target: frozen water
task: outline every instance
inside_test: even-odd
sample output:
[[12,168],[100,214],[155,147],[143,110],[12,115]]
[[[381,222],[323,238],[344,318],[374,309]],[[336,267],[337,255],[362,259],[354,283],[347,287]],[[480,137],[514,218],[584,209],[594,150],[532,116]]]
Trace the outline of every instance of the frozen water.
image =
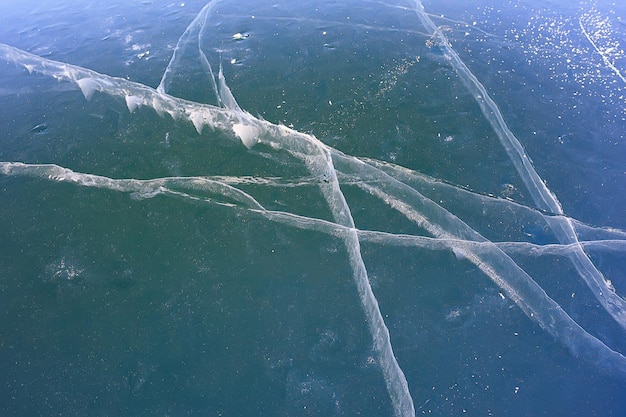
[[[411,416],[428,411],[442,415],[466,411],[475,395],[490,405],[472,405],[475,416],[507,407],[485,396],[511,368],[522,372],[514,355],[502,362],[503,353],[518,350],[542,372],[534,381],[560,371],[563,381],[591,370],[600,380],[607,375],[623,387],[625,379],[626,283],[619,262],[626,248],[623,216],[580,215],[578,195],[595,191],[571,186],[551,161],[565,167],[572,162],[549,145],[540,148],[523,119],[540,118],[527,97],[519,113],[506,89],[499,90],[471,52],[483,44],[512,50],[511,57],[546,50],[534,34],[574,25],[601,60],[610,79],[598,91],[623,81],[621,46],[611,22],[596,5],[586,5],[558,24],[520,31],[518,21],[501,37],[489,7],[482,9],[483,28],[469,15],[445,16],[418,1],[301,4],[290,2],[244,4],[212,0],[189,18],[169,47],[170,58],[149,60],[161,77],[156,88],[120,74],[111,75],[0,43],[8,87],[2,97],[17,108],[8,126],[0,163],[10,235],[28,252],[23,240],[43,229],[46,243],[66,234],[64,246],[47,243],[46,252],[31,266],[69,307],[93,314],[79,295],[101,293],[101,313],[113,304],[112,316],[126,310],[127,296],[151,299],[139,315],[166,315],[162,336],[151,336],[154,321],[140,317],[136,337],[121,324],[94,319],[99,330],[120,325],[131,347],[112,344],[111,360],[127,360],[123,377],[101,364],[91,366],[126,387],[131,398],[163,391],[158,377],[179,381],[214,414],[305,415],[382,415]],[[476,331],[476,348],[496,362],[458,365],[470,369],[466,380],[451,383],[449,377],[458,373],[436,355],[458,355],[446,340]],[[625,182],[611,167],[622,161],[598,151],[612,172],[599,179],[619,191]],[[605,102],[608,121],[618,124],[624,107],[613,97]],[[522,415],[536,404],[531,396],[510,415]],[[559,123],[536,128],[546,136],[565,128]],[[36,300],[48,291],[33,284],[26,296]],[[62,326],[41,337],[56,340],[56,334],[74,333]],[[521,376],[508,395],[524,395]],[[504,62],[490,64],[509,75],[516,72]],[[1,267],[14,272],[20,263],[7,260]],[[162,397],[153,410],[173,409]],[[47,135],[35,137],[32,128],[43,125]],[[152,351],[127,357],[123,349]],[[461,357],[479,356],[459,345]],[[196,358],[195,371],[184,364],[188,357]],[[89,219],[90,213],[107,218],[106,223]],[[241,402],[232,399],[244,393],[252,396]],[[159,56],[159,49],[151,45],[150,57]],[[164,357],[181,357],[179,366]],[[30,220],[45,218],[50,210],[50,223]],[[605,208],[600,193],[595,207]],[[554,101],[563,96],[555,85]],[[608,136],[623,123],[607,128]]]

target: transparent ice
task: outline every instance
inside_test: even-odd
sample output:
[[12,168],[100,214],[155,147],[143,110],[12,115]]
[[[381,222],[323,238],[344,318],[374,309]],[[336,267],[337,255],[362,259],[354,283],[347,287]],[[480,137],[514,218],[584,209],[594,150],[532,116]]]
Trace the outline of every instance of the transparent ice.
[[[626,362],[622,346],[614,346],[600,334],[577,323],[562,303],[551,296],[525,267],[529,258],[566,263],[567,280],[581,281],[622,333],[626,328],[626,301],[594,262],[591,253],[624,252],[626,233],[618,228],[589,226],[566,214],[556,194],[547,185],[494,99],[448,38],[456,35],[448,24],[463,28],[469,24],[428,14],[420,1],[364,2],[360,9],[350,10],[329,3],[306,5],[284,2],[243,6],[236,2],[212,0],[197,15],[175,44],[158,86],[154,87],[39,56],[2,43],[0,58],[20,68],[18,76],[26,80],[54,80],[47,91],[83,93],[86,118],[106,120],[116,132],[114,138],[124,144],[137,140],[128,125],[155,125],[154,155],[163,155],[193,129],[198,138],[213,142],[242,161],[233,163],[208,155],[206,170],[200,165],[203,157],[189,152],[190,163],[175,159],[145,163],[89,166],[90,156],[81,161],[79,153],[31,153],[0,164],[3,176],[34,179],[130,195],[132,204],[165,197],[206,208],[223,207],[245,222],[252,219],[329,236],[343,247],[337,250],[346,258],[373,352],[366,362],[380,371],[395,416],[413,416],[430,402],[416,404],[406,366],[394,351],[394,331],[389,329],[361,246],[411,248],[453,254],[454,261],[472,266],[494,283],[502,300],[510,300],[532,321],[566,348],[572,356],[618,379],[626,378]],[[417,85],[409,80],[416,72],[434,69],[452,85],[440,98],[443,109],[461,100],[475,102],[472,116],[483,131],[488,131],[498,168],[476,168],[466,186],[462,175],[439,179],[403,165],[401,151],[420,131],[420,115],[413,120],[401,119],[420,111],[409,106],[420,98],[403,101]],[[379,131],[398,139],[400,146],[379,157],[361,156],[356,145],[332,139],[344,129],[356,131],[375,111],[397,111],[397,124],[383,126]],[[599,12],[595,9],[579,18],[580,29],[618,83],[624,80],[619,45],[606,45],[589,28]],[[372,68],[380,70],[376,52],[395,47],[382,72],[365,81],[344,72],[340,59],[367,68],[356,76],[363,77]],[[90,267],[83,262],[76,266],[66,265],[70,258],[60,257],[50,274],[70,280],[80,279]],[[255,77],[262,72],[293,88],[293,92],[263,90],[255,93]],[[481,141],[470,132],[447,132],[441,125],[438,150],[466,140]],[[300,381],[302,392],[332,390],[295,372],[286,377]],[[336,336],[329,329],[316,349],[332,349]],[[150,373],[141,363],[141,378],[132,384],[134,392],[144,388]],[[354,213],[375,205],[382,218],[367,219]],[[306,85],[312,79],[299,73],[319,71],[323,78],[313,89]],[[316,108],[301,107],[310,94],[319,94]],[[285,51],[273,50],[272,36],[286,43]],[[379,33],[392,34],[390,44],[375,42]],[[488,179],[506,176],[512,177],[503,189],[499,179],[490,184]],[[273,22],[276,32],[272,34],[256,23]],[[294,67],[282,73],[275,68],[292,61]],[[453,322],[461,312],[453,309],[446,317]],[[316,135],[294,128],[291,123],[310,128]],[[34,130],[45,134],[47,129],[36,125]],[[105,155],[107,147],[92,150]],[[381,117],[382,125],[395,118]],[[305,47],[300,37],[314,43]],[[320,69],[308,66],[319,60]],[[334,411],[341,414],[337,399]],[[344,83],[344,91],[333,91]]]

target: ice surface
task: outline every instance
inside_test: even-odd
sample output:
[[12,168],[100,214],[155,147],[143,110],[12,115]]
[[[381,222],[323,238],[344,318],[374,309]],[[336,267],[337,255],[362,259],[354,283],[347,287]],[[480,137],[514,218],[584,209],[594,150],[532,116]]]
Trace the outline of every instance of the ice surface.
[[[173,126],[186,125],[202,139],[210,129],[238,142],[236,150],[271,160],[294,164],[306,174],[296,178],[224,175],[116,179],[113,175],[96,175],[53,164],[0,162],[0,173],[6,176],[24,177],[126,193],[138,201],[164,196],[176,198],[186,203],[216,205],[244,214],[245,218],[256,218],[302,230],[310,230],[338,238],[343,245],[371,341],[372,357],[384,379],[389,398],[396,416],[415,416],[414,393],[392,346],[393,331],[388,328],[364,261],[361,246],[364,242],[382,246],[417,247],[430,251],[450,251],[458,262],[471,264],[499,288],[501,297],[510,299],[533,321],[567,348],[572,354],[611,374],[626,379],[626,359],[619,349],[579,325],[515,259],[516,255],[539,258],[553,256],[565,257],[577,273],[571,278],[584,280],[590,292],[619,326],[626,330],[626,302],[592,260],[591,254],[626,250],[623,230],[588,226],[566,215],[559,200],[541,177],[522,144],[509,127],[498,105],[447,39],[445,28],[436,25],[419,1],[393,6],[406,20],[408,15],[416,20],[407,33],[426,38],[465,86],[493,131],[534,205],[527,205],[505,198],[471,191],[386,161],[349,155],[323,142],[313,135],[253,115],[240,106],[228,84],[220,51],[219,71],[214,72],[216,51],[206,47],[211,21],[221,1],[213,0],[201,10],[179,39],[157,88],[34,55],[8,45],[0,44],[0,59],[22,66],[30,74],[39,74],[75,86],[88,101],[96,100],[96,93],[108,96],[127,108],[134,118],[141,108],[151,109]],[[315,187],[330,213],[330,218],[320,218],[267,207],[262,198],[273,189]],[[398,233],[392,230],[371,230],[360,228],[346,190],[357,191],[424,233]],[[205,87],[213,96],[212,103],[201,103],[174,96],[170,87],[190,56],[197,60],[209,82]],[[381,90],[383,95],[397,86],[398,77],[420,60],[419,56],[394,73]],[[580,20],[580,25],[589,41],[619,78],[624,79],[608,57],[611,51],[599,49]],[[228,36],[247,54],[253,49],[241,46],[255,38],[242,29]],[[66,268],[64,258],[55,264],[55,274],[71,280],[83,270]],[[368,22],[345,26],[365,32],[385,29]],[[326,92],[320,86],[319,93],[330,107],[341,107],[325,96]],[[283,5],[287,11],[283,20],[298,23],[298,16],[289,16],[289,5]],[[453,142],[451,135],[443,135],[445,143]],[[484,222],[485,218],[493,219],[494,227]],[[320,24],[328,21],[311,19]]]

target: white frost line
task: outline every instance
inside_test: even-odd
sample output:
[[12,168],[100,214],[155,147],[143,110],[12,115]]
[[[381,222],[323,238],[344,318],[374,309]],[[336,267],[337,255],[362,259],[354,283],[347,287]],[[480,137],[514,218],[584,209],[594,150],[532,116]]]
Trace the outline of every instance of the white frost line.
[[614,71],[617,76],[626,84],[626,79],[603,52],[600,49],[592,39],[582,23],[582,15],[579,19],[579,25],[582,32],[595,50],[601,57],[607,66]]
[[[396,416],[403,417],[416,415],[404,375],[397,363],[389,339],[389,334],[371,289],[359,248],[359,231],[355,228],[350,214],[342,210],[342,203],[333,207],[339,210],[337,218],[346,225],[279,212],[267,211],[252,196],[233,187],[200,177],[175,177],[146,180],[128,179],[115,180],[107,177],[80,173],[55,165],[32,165],[15,162],[0,162],[0,173],[7,175],[32,176],[53,181],[68,181],[82,186],[104,188],[136,195],[140,198],[150,198],[162,194],[229,206],[235,208],[234,204],[215,201],[167,187],[172,185],[190,190],[208,191],[242,203],[252,212],[258,213],[269,219],[300,228],[320,231],[340,237],[345,240],[360,298],[366,313],[368,325],[374,339],[374,343]],[[466,257],[497,283],[520,308],[572,351],[576,356],[580,355],[608,371],[624,375],[626,371],[625,359],[620,353],[613,351],[579,326],[522,270],[509,258],[501,253],[492,242],[486,240],[474,230],[432,201],[425,199],[416,192],[408,193],[421,200],[425,212],[421,213],[415,208],[378,188],[363,184],[366,190],[378,196],[403,213],[410,219],[420,223],[441,240],[430,239],[437,246],[443,242],[456,254]],[[342,192],[337,193],[338,182],[328,182],[327,195],[345,203]],[[399,190],[392,179],[390,185],[394,194],[411,190],[404,184]],[[467,242],[462,237],[478,238],[480,242]],[[450,226],[456,231],[452,234],[445,229]],[[442,216],[448,218],[449,222],[441,222]],[[374,236],[373,242],[381,241]],[[461,239],[454,238],[456,232]],[[326,166],[334,171],[333,165]]]
[[[373,344],[392,404],[396,417],[415,417],[414,405],[405,375],[398,363],[392,348],[389,331],[383,318],[376,298],[372,290],[366,268],[361,254],[359,238],[349,206],[340,188],[337,172],[329,148],[315,138],[305,139],[316,145],[307,153],[302,155],[303,161],[312,175],[322,174],[330,181],[319,184],[320,189],[333,215],[335,222],[349,229],[349,232],[342,236],[353,272],[353,277],[361,304],[365,314],[369,332],[373,340]],[[306,145],[304,149],[310,148]]]
[[[392,349],[389,332],[379,308],[377,300],[371,288],[367,272],[361,255],[358,235],[355,230],[343,237],[353,271],[353,276],[364,312],[366,316],[369,329],[395,413],[396,417],[414,417],[415,412],[406,377],[398,364]],[[328,149],[321,142],[311,137],[306,136],[297,138],[295,146],[312,175],[318,172],[322,172],[333,181],[318,184],[324,196],[336,222],[350,228],[354,229],[354,222],[348,205],[340,188],[338,178]],[[213,71],[201,47],[202,34],[204,25],[212,8],[219,0],[211,0],[201,11],[181,37],[169,65],[157,90],[163,93],[167,88],[167,77],[169,70],[178,60],[176,52],[187,45],[192,32],[197,28],[197,45],[201,62],[212,77]],[[227,85],[220,66],[218,77],[218,98],[225,107],[236,113],[243,113]],[[233,124],[232,128],[248,149],[258,142],[258,128],[245,124]]]
[[[453,68],[474,96],[483,114],[493,128],[510,159],[538,207],[559,215],[563,214],[562,207],[557,197],[547,186],[537,172],[519,140],[509,128],[498,106],[488,93],[486,89],[471,71],[450,44],[445,36],[426,13],[423,5],[420,0],[415,0],[415,13],[423,25],[433,32],[447,53],[446,57],[450,62]],[[610,283],[596,267],[584,251],[578,240],[573,224],[568,218],[559,218],[555,217],[548,222],[561,244],[579,244],[579,251],[570,254],[570,260],[596,298],[621,327],[626,330],[626,301],[613,290]]]
[[[468,246],[475,248],[494,245],[508,254],[516,254],[535,257],[547,255],[566,256],[569,252],[577,250],[577,244],[547,244],[543,245],[520,241],[495,241],[483,242],[457,238],[437,238],[425,236],[360,229],[317,218],[309,217],[287,212],[266,209],[252,196],[232,186],[240,184],[266,186],[286,186],[282,184],[274,183],[272,178],[259,178],[245,177],[213,176],[163,177],[151,179],[137,179],[129,178],[115,179],[103,176],[78,172],[53,164],[26,164],[19,162],[0,162],[0,174],[11,176],[28,176],[56,182],[67,182],[86,187],[94,187],[127,193],[138,199],[147,199],[162,195],[177,195],[188,199],[237,208],[257,213],[270,220],[303,230],[311,230],[338,237],[356,231],[361,242],[383,245],[409,246],[431,250],[447,250],[455,246]],[[578,242],[586,248],[598,251],[626,251],[626,239],[593,239]],[[213,193],[237,201],[237,205],[209,198],[204,194],[195,195],[193,191]],[[189,190],[185,193],[175,191],[175,187]],[[312,185],[312,181],[305,184]]]
[[198,29],[199,26],[203,26],[209,13],[219,0],[212,0],[203,7],[186,29],[179,39],[175,47],[171,58],[164,72],[160,83],[156,89],[159,92],[166,93],[169,87],[170,79],[170,75],[175,65],[177,65],[179,61],[179,54],[185,49],[194,30]]

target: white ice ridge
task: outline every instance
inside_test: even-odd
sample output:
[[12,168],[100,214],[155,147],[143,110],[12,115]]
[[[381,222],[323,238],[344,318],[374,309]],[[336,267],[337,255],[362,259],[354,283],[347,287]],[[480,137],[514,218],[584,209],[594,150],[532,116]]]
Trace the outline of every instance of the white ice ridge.
[[[456,254],[472,262],[495,283],[532,319],[569,349],[574,356],[583,358],[610,372],[614,372],[626,377],[626,358],[620,353],[613,350],[579,326],[533,279],[496,245],[485,238],[457,217],[403,182],[392,177],[374,167],[359,160],[336,152],[332,155],[338,170],[357,175],[365,180],[358,186],[380,199],[437,238],[453,243],[450,249]],[[481,242],[481,245],[462,243],[465,241]],[[571,246],[580,250],[580,241]]]
[[[413,0],[417,16],[420,21],[433,35],[443,50],[448,61],[473,95],[480,107],[483,114],[491,125],[538,208],[561,216],[563,212],[561,205],[556,196],[552,193],[536,171],[531,161],[520,142],[507,125],[497,105],[477,78],[470,70],[452,47],[443,33],[433,22],[425,11],[420,0]],[[569,258],[579,274],[604,308],[622,328],[626,330],[626,301],[615,292],[610,282],[606,280],[584,251],[583,247],[579,245],[579,250],[570,254]],[[549,224],[555,235],[561,244],[579,244],[575,229],[571,221],[567,217],[557,216],[550,220]]]
[[[428,192],[434,192],[454,201],[463,201],[463,207],[472,207],[483,212],[487,209],[500,213],[508,212],[515,213],[515,217],[523,216],[534,222],[548,225],[548,220],[557,217],[562,217],[573,225],[577,236],[594,236],[580,240],[596,240],[600,236],[605,236],[601,239],[610,240],[620,240],[626,238],[626,231],[617,228],[592,226],[564,214],[560,215],[550,213],[524,205],[508,198],[502,198],[487,194],[478,193],[467,189],[389,162],[362,157],[358,159],[381,170],[393,178],[398,180],[423,193],[427,196]],[[365,181],[353,175],[340,174],[340,180],[342,184],[352,184]],[[562,246],[577,247],[575,242],[567,244],[558,244]]]
[[[339,186],[328,148],[315,137],[256,118],[238,108],[223,108],[192,102],[174,97],[141,84],[119,78],[111,77],[83,68],[42,58],[0,43],[0,57],[23,66],[29,71],[51,76],[59,80],[76,83],[81,89],[86,98],[91,97],[95,91],[124,99],[131,113],[138,106],[151,107],[161,115],[168,114],[175,120],[185,119],[193,123],[199,133],[207,126],[233,134],[249,148],[261,141],[276,149],[281,148],[301,158],[308,169],[314,176],[324,177],[327,181],[320,183],[320,188],[337,223],[350,227],[354,226],[350,211]],[[388,331],[370,285],[361,256],[357,233],[355,232],[343,237],[353,269],[353,276],[365,314],[374,345],[396,416],[414,416],[415,412],[405,376],[398,364],[392,349]]]
[[[311,135],[305,135],[287,128],[256,120],[258,123],[233,123],[232,128],[245,145],[250,147],[265,137],[271,138],[269,145],[275,148],[283,148],[301,159],[311,174],[326,179],[319,187],[337,223],[354,230],[354,224],[349,207],[341,190],[328,147]],[[411,417],[416,415],[406,378],[397,361],[393,352],[389,333],[372,290],[360,251],[360,246],[356,230],[342,236],[353,272],[353,277],[373,342],[374,349],[397,417]],[[178,44],[188,47],[193,38],[189,35],[197,31],[197,48],[202,62],[212,75],[212,70],[201,48],[201,36],[208,12],[217,1],[213,0],[208,4],[186,30]],[[237,114],[243,113],[226,84],[221,67],[218,76],[218,87],[219,97],[222,105]],[[177,65],[177,57],[173,57],[168,66]],[[272,134],[266,136],[260,134],[261,130]]]
[[90,99],[97,91],[124,100],[130,112],[134,112],[139,107],[145,106],[153,109],[161,116],[168,115],[176,120],[186,120],[193,124],[199,134],[207,127],[229,133],[240,140],[246,147],[253,147],[258,141],[257,133],[268,129],[274,136],[290,134],[289,130],[281,126],[273,125],[255,118],[246,112],[238,108],[224,108],[193,102],[175,97],[141,84],[120,78],[104,75],[88,69],[43,58],[4,44],[0,44],[0,58],[24,67],[31,73],[35,72],[52,77],[60,81],[73,83],[81,90],[86,99]]
[[[200,133],[205,126],[228,132],[250,148],[260,141],[275,149],[283,149],[300,158],[314,178],[325,178],[318,184],[333,214],[334,223],[302,218],[292,214],[266,211],[248,194],[211,183],[210,195],[231,192],[235,207],[244,206],[268,218],[298,227],[328,225],[344,240],[353,270],[353,276],[372,336],[377,357],[397,416],[411,416],[415,414],[406,379],[394,356],[388,332],[369,282],[360,251],[360,239],[366,239],[367,232],[361,233],[355,227],[349,208],[339,187],[338,174],[362,178],[358,185],[431,232],[437,241],[447,244],[450,249],[472,261],[504,291],[529,316],[578,356],[622,376],[626,375],[626,360],[621,354],[612,350],[581,328],[512,260],[495,244],[487,240],[451,213],[421,195],[402,180],[403,172],[389,172],[366,162],[342,154],[308,135],[255,118],[239,108],[220,73],[214,87],[224,108],[195,103],[167,95],[167,70],[159,89],[155,90],[140,84],[104,75],[85,69],[41,58],[5,45],[0,45],[0,57],[24,66],[30,72],[36,72],[76,84],[88,100],[96,91],[123,99],[131,112],[139,106],[149,106],[162,115],[168,114],[176,120],[189,120]],[[563,246],[570,245],[569,255],[575,260],[582,256],[588,260],[575,233],[572,221],[564,216],[556,198],[544,185],[517,140],[508,129],[499,111],[482,86],[446,42],[448,56],[456,56],[460,64],[453,66],[475,94],[487,119],[491,122],[539,208],[556,215],[552,225]],[[176,182],[154,183],[147,190],[140,187],[128,192],[140,198],[161,194],[197,200],[214,201],[191,191],[183,178]],[[197,17],[178,43],[183,48],[198,43],[199,56],[213,73],[200,47],[202,28],[208,17],[208,12]],[[92,176],[75,182],[85,185],[109,184],[105,178]],[[17,173],[26,166],[14,164],[1,166],[3,172]],[[110,185],[120,187],[121,181],[131,181],[129,188],[138,186],[130,180],[111,180]],[[584,266],[575,263],[579,274],[585,278]],[[563,238],[561,223],[572,230]],[[175,55],[167,68],[174,68],[178,63]],[[57,175],[73,178],[71,172]],[[435,27],[433,32],[445,40]]]
[[[494,245],[506,253],[538,257],[547,255],[564,256],[577,249],[577,245],[547,244],[542,245],[516,241],[495,242],[401,234],[352,228],[321,219],[301,216],[296,214],[265,209],[252,195],[232,186],[241,184],[268,187],[295,187],[317,185],[320,181],[311,177],[292,180],[277,178],[218,176],[166,177],[146,180],[134,179],[114,179],[104,176],[77,172],[54,164],[27,164],[19,162],[0,162],[0,173],[7,176],[27,176],[51,181],[72,183],[80,186],[106,189],[130,194],[135,199],[148,199],[161,195],[172,196],[249,211],[278,222],[301,229],[312,230],[335,236],[341,236],[346,233],[356,231],[361,241],[375,244],[416,247],[431,250],[448,251],[456,247],[469,246],[475,250],[483,251]],[[626,236],[622,239],[610,239],[582,241],[579,243],[590,250],[626,252]],[[348,184],[366,186],[373,183],[353,180]],[[594,228],[595,231],[605,232],[607,230]]]
[[[264,138],[270,139],[268,144],[275,148],[282,148],[300,158],[312,175],[326,179],[318,185],[332,213],[335,222],[352,230],[342,236],[353,272],[353,277],[373,342],[373,346],[387,387],[396,417],[410,417],[415,416],[413,401],[409,391],[407,380],[394,355],[388,330],[381,313],[376,299],[373,293],[361,254],[358,235],[354,229],[354,222],[348,205],[340,188],[337,176],[328,147],[311,135],[305,135],[293,130],[255,119],[256,123],[252,123],[252,117],[248,113],[249,121],[241,123],[237,122],[232,124],[232,129],[245,145],[249,148]],[[203,29],[208,17],[208,13],[219,0],[212,0],[202,10],[185,31],[178,44],[186,48],[196,42],[201,62],[213,80],[213,71],[201,47]],[[247,114],[242,111],[227,85],[220,65],[217,84],[218,97],[222,105],[236,114]],[[173,56],[167,68],[178,65],[177,56]],[[167,80],[167,71],[162,80]]]
[[[102,188],[127,193],[136,198],[151,198],[160,195],[213,204],[218,204],[260,215],[270,220],[301,229],[313,230],[345,239],[357,238],[365,242],[386,245],[413,246],[433,250],[449,250],[473,263],[498,285],[509,298],[513,301],[532,319],[569,349],[576,357],[580,357],[611,373],[626,377],[626,358],[620,353],[612,350],[599,340],[589,334],[571,319],[506,253],[534,256],[551,255],[564,256],[578,249],[578,245],[535,245],[525,242],[492,242],[487,240],[452,214],[405,184],[390,177],[369,164],[364,164],[355,158],[336,154],[335,159],[340,170],[359,174],[366,180],[355,184],[386,202],[392,207],[430,232],[436,237],[404,235],[356,229],[354,224],[343,224],[307,217],[285,212],[267,210],[250,195],[223,182],[217,177],[174,177],[145,180],[131,179],[113,179],[102,176],[80,173],[56,165],[28,164],[13,162],[0,162],[0,173],[13,176],[29,176],[51,181],[70,182],[82,186]],[[626,240],[607,240],[578,243],[598,250],[626,250]],[[376,335],[383,344],[379,349],[385,346],[384,333]],[[362,297],[367,297],[367,288],[362,289]],[[353,262],[354,252],[350,256]]]
[[[167,94],[174,69],[178,67],[182,55],[187,49],[192,48],[198,53],[198,58],[202,67],[206,72],[211,83],[210,87],[220,106],[238,112],[242,111],[226,83],[223,73],[221,63],[220,65],[218,75],[216,80],[213,70],[202,48],[204,30],[205,26],[215,7],[222,0],[212,0],[204,6],[179,39],[173,53],[160,82],[157,91]],[[247,147],[251,147],[255,144],[256,130],[253,126],[242,124],[238,124],[233,127],[235,131]]]
[[234,207],[241,207],[253,210],[265,210],[254,198],[242,191],[223,182],[204,177],[169,177],[146,180],[130,179],[114,179],[98,175],[81,173],[53,164],[26,164],[19,162],[0,162],[0,173],[9,176],[27,176],[46,179],[52,181],[73,183],[81,186],[107,189],[131,194],[133,198],[139,199],[152,198],[158,195],[167,195],[180,196],[194,200],[209,202],[216,204]]

